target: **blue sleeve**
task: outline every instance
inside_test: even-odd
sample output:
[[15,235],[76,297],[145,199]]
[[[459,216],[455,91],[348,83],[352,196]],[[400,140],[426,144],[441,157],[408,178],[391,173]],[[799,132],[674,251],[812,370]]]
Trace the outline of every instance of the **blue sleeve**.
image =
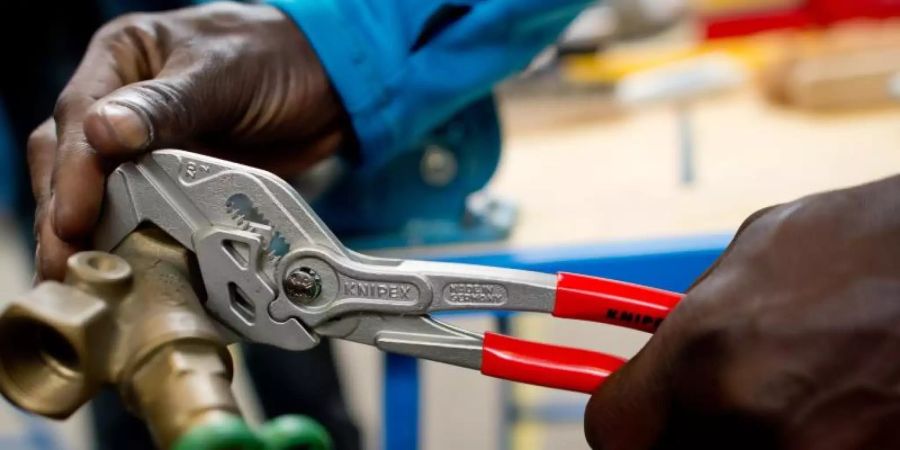
[[365,168],[378,168],[470,103],[488,94],[494,84],[509,75],[524,68],[539,51],[553,42],[563,29],[592,0],[268,0],[293,18],[313,45],[351,117],[361,148],[362,163]]

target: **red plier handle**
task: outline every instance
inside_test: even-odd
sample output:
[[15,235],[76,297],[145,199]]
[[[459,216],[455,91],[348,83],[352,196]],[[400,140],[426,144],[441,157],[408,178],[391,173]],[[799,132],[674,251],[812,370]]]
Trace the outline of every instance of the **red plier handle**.
[[[485,333],[482,352],[481,373],[490,376],[515,381],[561,389],[590,393],[596,390],[607,377],[625,363],[625,359],[617,356],[591,351],[528,341],[493,333]],[[684,295],[678,293],[619,281],[566,273],[558,273],[555,302],[552,314],[557,317],[601,322],[648,332],[653,332]]]

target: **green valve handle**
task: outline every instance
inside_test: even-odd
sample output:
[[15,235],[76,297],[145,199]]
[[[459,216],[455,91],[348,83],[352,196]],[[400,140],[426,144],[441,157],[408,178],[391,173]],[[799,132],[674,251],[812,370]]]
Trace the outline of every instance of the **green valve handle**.
[[176,441],[171,450],[266,450],[265,444],[253,431],[240,416],[229,416],[206,424],[196,426]]
[[195,427],[179,439],[170,450],[332,450],[333,446],[330,436],[323,426],[308,417],[295,415],[280,416],[268,422],[255,432],[239,416],[229,416],[220,420]]
[[330,436],[324,427],[312,419],[304,416],[294,415],[286,415],[273,419],[262,426],[259,430],[259,434],[266,445],[266,450],[293,450],[297,449],[310,450],[333,450],[333,445]]

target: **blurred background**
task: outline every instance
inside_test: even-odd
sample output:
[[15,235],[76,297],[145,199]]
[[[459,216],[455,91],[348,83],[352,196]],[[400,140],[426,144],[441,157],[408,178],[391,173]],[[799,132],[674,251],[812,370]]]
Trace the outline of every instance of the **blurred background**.
[[[545,261],[646,254],[673,248],[685,251],[720,247],[747,215],[763,207],[818,191],[852,185],[894,174],[900,166],[900,3],[888,0],[610,0],[587,9],[554,46],[540,55],[526,72],[496,87],[502,141],[499,164],[487,185],[472,192],[451,182],[466,175],[467,141],[458,149],[427,144],[421,152],[421,181],[435,190],[447,189],[458,202],[419,217],[414,210],[401,222],[368,234],[348,236],[348,243],[361,251],[396,256],[434,258],[533,258]],[[422,361],[420,410],[391,410],[382,386],[392,374],[380,353],[370,348],[337,342],[338,368],[349,405],[369,450],[383,447],[386,433],[415,427],[414,441],[420,449],[585,449],[580,417],[587,396],[501,383],[473,372]],[[5,62],[0,87],[0,294],[11,297],[31,287],[31,205],[24,159],[26,133],[50,114],[55,97],[79,58],[93,29],[113,15],[148,6],[140,2],[70,0],[49,6],[13,1],[0,6]],[[647,339],[640,333],[523,315],[501,320],[489,315],[466,315],[447,319],[468,329],[506,328],[519,336],[631,356]],[[91,436],[84,411],[62,424],[21,414],[4,403],[0,411],[0,449],[91,449]],[[259,416],[250,387],[238,376],[246,409]],[[152,2],[153,9],[166,9],[184,2]],[[385,416],[396,418],[388,430]]]

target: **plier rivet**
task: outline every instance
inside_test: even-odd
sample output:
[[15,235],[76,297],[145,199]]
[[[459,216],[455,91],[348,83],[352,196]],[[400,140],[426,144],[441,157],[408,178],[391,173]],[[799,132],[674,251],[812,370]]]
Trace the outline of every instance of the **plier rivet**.
[[289,272],[285,277],[283,283],[284,292],[290,301],[306,304],[317,298],[321,292],[321,278],[316,271],[308,267],[300,267]]

